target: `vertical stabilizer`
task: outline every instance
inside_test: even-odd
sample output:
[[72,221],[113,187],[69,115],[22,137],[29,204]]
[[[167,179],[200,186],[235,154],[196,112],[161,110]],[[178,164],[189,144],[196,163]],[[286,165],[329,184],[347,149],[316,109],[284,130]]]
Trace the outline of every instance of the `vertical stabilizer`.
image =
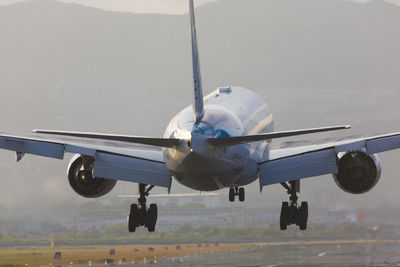
[[190,17],[191,23],[191,28],[192,50],[193,76],[194,82],[194,95],[193,104],[195,123],[200,122],[204,114],[203,94],[202,89],[202,85],[200,68],[199,55],[197,41],[197,36],[196,31],[195,20],[194,7],[193,0],[189,0]]

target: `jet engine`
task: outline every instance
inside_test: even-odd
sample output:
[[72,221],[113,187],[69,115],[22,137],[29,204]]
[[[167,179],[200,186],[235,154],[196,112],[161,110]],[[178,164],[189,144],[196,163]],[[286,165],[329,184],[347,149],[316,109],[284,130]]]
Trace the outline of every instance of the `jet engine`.
[[365,193],[369,191],[376,185],[380,178],[381,174],[381,168],[380,163],[378,158],[375,154],[369,155],[363,152],[358,151],[354,151],[338,156],[338,173],[333,175],[336,183],[340,188],[346,192],[354,194],[360,194]]
[[104,195],[108,193],[113,189],[116,184],[116,180],[93,177],[94,158],[79,155],[75,155],[71,160],[68,169],[68,176],[69,182],[74,191],[78,194],[86,198],[96,198]]

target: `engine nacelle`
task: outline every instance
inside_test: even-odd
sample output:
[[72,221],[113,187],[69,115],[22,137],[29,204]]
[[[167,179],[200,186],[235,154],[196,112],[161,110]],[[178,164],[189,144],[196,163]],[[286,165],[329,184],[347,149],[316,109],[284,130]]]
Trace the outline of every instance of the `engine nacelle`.
[[354,152],[349,152],[339,157],[338,162],[338,173],[333,175],[336,183],[340,188],[346,192],[354,194],[360,194],[365,193],[369,191],[376,185],[380,178],[381,174],[381,168],[380,163],[378,158],[375,154],[369,155],[363,152],[357,151],[352,151]]
[[68,176],[69,182],[73,190],[80,195],[86,198],[96,198],[104,195],[108,193],[113,189],[116,184],[116,180],[93,177],[94,158],[90,157],[84,157],[80,155],[75,155],[71,160],[68,169]]

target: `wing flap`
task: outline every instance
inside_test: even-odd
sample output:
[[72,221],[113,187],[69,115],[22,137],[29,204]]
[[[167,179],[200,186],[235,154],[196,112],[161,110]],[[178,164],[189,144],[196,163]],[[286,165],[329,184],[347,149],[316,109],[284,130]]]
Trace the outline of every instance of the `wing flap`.
[[337,172],[336,157],[336,153],[334,149],[327,149],[325,150],[317,151],[312,153],[299,155],[277,160],[267,162],[260,165],[260,188],[268,185],[310,177],[333,173]]
[[349,143],[341,144],[337,144],[336,143],[335,150],[338,154],[339,152],[354,151],[358,151],[365,150],[367,142],[366,140],[361,140],[357,141],[354,141]]
[[375,139],[368,141],[366,145],[367,153],[370,154],[378,153],[394,149],[396,149],[400,148],[400,136],[392,136],[388,137]]
[[162,163],[141,159],[106,153],[98,152],[96,154],[94,166],[94,176],[103,178],[107,178],[131,182],[140,183],[170,188],[171,184],[171,174],[167,167]]
[[13,151],[41,156],[53,158],[58,159],[64,159],[64,146],[59,144],[54,143],[37,141],[36,140],[13,138],[15,137],[0,136],[0,148]]
[[70,153],[79,154],[87,156],[95,156],[96,154],[96,149],[88,148],[80,146],[75,145],[71,145],[67,144],[65,146],[65,152]]

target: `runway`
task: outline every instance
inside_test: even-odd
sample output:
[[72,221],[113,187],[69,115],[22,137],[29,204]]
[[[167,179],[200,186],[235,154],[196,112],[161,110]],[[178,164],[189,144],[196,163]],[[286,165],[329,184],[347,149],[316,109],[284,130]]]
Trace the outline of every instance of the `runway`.
[[[135,265],[127,263],[120,266],[235,266],[263,266],[267,267],[290,266],[324,266],[328,267],[335,266],[353,267],[364,266],[400,266],[400,240],[392,240],[359,239],[355,240],[324,240],[302,241],[281,241],[261,242],[249,244],[248,242],[243,248],[225,251],[211,252],[206,254],[196,253],[189,255],[171,257],[157,260],[157,262],[137,263]],[[95,265],[98,266],[108,266],[106,265]]]
[[[31,266],[111,266],[104,264],[106,258],[114,266],[219,266],[346,266],[400,266],[400,240],[388,239],[357,239],[355,240],[306,240],[233,243],[190,244],[148,245],[100,246],[82,247],[78,246],[60,247],[55,249],[42,247],[36,248],[3,248],[0,252],[0,265],[6,263],[22,263]],[[60,251],[62,255],[62,260],[54,260],[54,251]],[[109,255],[110,247],[116,250],[115,255]]]
[[170,259],[170,262],[159,263],[163,266],[264,266],[268,267],[289,266],[342,266],[346,267],[367,266],[400,266],[400,240],[386,240],[360,239],[358,240],[330,240],[266,242],[258,243],[251,247],[239,250],[205,255],[194,255],[181,258],[183,262],[178,262],[177,259]]

